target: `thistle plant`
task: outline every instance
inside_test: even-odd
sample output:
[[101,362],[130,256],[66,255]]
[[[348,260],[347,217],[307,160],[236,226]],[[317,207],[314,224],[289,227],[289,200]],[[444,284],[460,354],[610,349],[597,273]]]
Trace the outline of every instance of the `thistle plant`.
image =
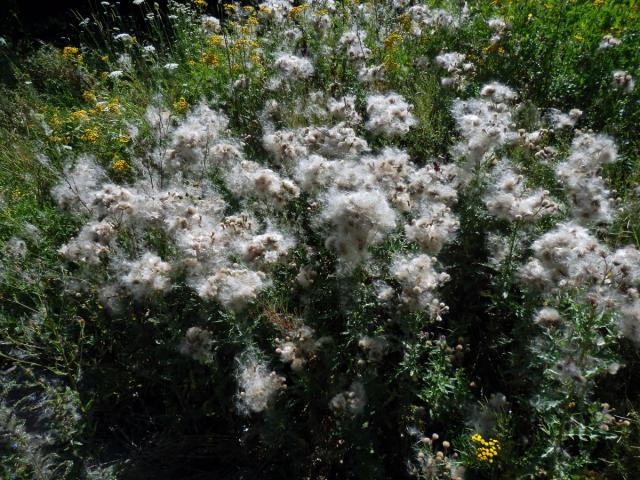
[[[106,1],[79,24],[78,37],[64,45],[35,48],[26,61],[14,63],[1,100],[0,293],[1,373],[7,384],[0,399],[4,475],[8,478],[192,478],[202,474],[222,478],[470,478],[631,478],[638,464],[637,348],[640,341],[640,266],[637,173],[638,144],[631,132],[637,125],[638,26],[628,12],[614,5],[499,2],[344,1],[236,3],[170,2],[166,11],[148,1],[136,0],[137,25]],[[564,45],[567,30],[584,26]],[[606,13],[611,23],[596,22],[597,12]],[[577,76],[587,60],[593,71]]]

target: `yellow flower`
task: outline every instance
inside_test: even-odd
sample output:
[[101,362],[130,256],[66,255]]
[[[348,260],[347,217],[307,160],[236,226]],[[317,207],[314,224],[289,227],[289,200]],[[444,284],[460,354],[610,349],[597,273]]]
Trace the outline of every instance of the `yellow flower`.
[[499,441],[491,438],[487,440],[484,439],[481,434],[477,433],[471,436],[471,440],[476,443],[478,443],[481,445],[476,447],[476,459],[483,462],[493,463],[495,457],[498,455],[501,448]]
[[96,101],[96,95],[91,91],[89,91],[85,90],[82,95],[82,98],[87,102],[92,103]]
[[255,15],[251,15],[247,20],[247,24],[255,26],[259,25],[259,21],[257,17]]
[[109,112],[118,113],[120,112],[120,106],[119,99],[116,97],[110,101],[107,106],[107,109]]
[[259,55],[257,52],[253,52],[250,57],[250,61],[254,64],[257,65],[261,63],[261,60]]
[[203,8],[207,7],[208,4],[207,3],[205,0],[194,0],[194,4],[199,7]]
[[405,32],[410,32],[412,27],[412,20],[409,14],[403,14],[398,17],[398,21],[402,27]]
[[121,135],[118,137],[118,141],[121,143],[126,144],[130,142],[131,138],[127,135]]
[[76,47],[71,46],[67,46],[63,48],[63,56],[66,58],[72,58],[78,55],[80,50]]
[[111,165],[111,167],[114,171],[121,172],[126,171],[129,167],[129,165],[126,160],[120,158],[116,155],[115,157],[114,155],[113,161]]
[[593,0],[593,5],[596,6],[600,6],[605,4],[607,2],[604,0]]
[[178,100],[178,101],[173,103],[173,109],[178,113],[184,113],[188,110],[189,106],[188,102],[186,100],[182,95]]
[[251,14],[254,12],[255,12],[255,8],[252,6],[248,5],[243,7],[243,10],[248,13]]
[[215,53],[211,52],[206,52],[202,54],[202,63],[212,66],[216,66],[220,64],[219,58]]
[[224,37],[220,35],[211,35],[208,40],[210,44],[215,45],[223,45],[224,41]]
[[580,34],[579,33],[574,35],[574,38],[579,41],[584,41],[584,37]]
[[401,36],[397,31],[394,31],[388,35],[384,40],[384,45],[385,49],[391,49],[395,47],[397,43],[398,43],[402,41],[402,37]]
[[103,62],[108,62],[109,60],[109,59],[108,55],[104,55],[100,57]]
[[300,4],[302,5],[292,7],[290,11],[289,12],[289,16],[294,17],[299,15],[305,11],[308,7],[308,4],[304,3],[306,4]]
[[71,113],[71,117],[75,120],[82,120],[87,118],[88,114],[86,110],[82,109],[78,110]]
[[92,143],[96,143],[99,137],[99,133],[97,128],[87,128],[84,132],[80,138],[83,142],[84,141]]
[[90,111],[93,113],[98,113],[102,112],[106,110],[107,106],[105,102],[100,102],[95,105],[95,107]]
[[228,4],[224,4],[224,10],[228,12],[235,12],[237,8],[235,4],[229,3]]

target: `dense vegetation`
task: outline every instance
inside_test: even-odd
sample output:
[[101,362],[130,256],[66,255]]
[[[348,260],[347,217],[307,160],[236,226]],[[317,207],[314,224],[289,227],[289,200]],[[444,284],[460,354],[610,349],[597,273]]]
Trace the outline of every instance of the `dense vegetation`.
[[640,465],[640,94],[634,80],[640,72],[640,6],[634,1],[407,1],[246,2],[215,7],[202,0],[170,4],[167,13],[148,0],[135,0],[136,23],[106,1],[90,17],[79,19],[76,38],[64,47],[37,46],[24,57],[2,40],[4,70],[0,90],[0,465],[5,479],[227,478],[634,479]]

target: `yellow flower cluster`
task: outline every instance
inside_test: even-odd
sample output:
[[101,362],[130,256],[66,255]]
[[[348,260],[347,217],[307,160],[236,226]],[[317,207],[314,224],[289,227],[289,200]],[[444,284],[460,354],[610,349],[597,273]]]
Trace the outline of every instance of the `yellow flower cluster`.
[[107,105],[107,110],[110,112],[115,113],[119,113],[120,111],[120,106],[119,99],[116,97],[110,101]]
[[406,14],[403,14],[398,17],[398,21],[402,27],[405,32],[410,32],[412,28],[412,20],[410,15]]
[[99,133],[97,128],[86,128],[82,136],[79,138],[83,141],[86,141],[92,143],[96,143],[99,137]]
[[114,171],[121,172],[122,172],[128,169],[129,165],[126,160],[119,158],[116,156],[113,161],[111,165],[111,167]]
[[79,49],[76,47],[71,46],[67,46],[63,48],[63,56],[66,58],[73,58],[77,56],[79,56]]
[[299,15],[305,11],[309,6],[309,5],[305,3],[301,4],[302,5],[292,7],[289,12],[289,16],[294,17]]
[[207,7],[208,4],[207,3],[205,0],[194,0],[194,4],[199,7],[203,8]]
[[96,102],[97,99],[95,93],[91,91],[85,90],[82,95],[82,97],[85,101],[89,103],[93,103]]
[[80,110],[78,110],[71,113],[71,117],[75,120],[82,120],[88,117],[88,114],[86,110],[82,109]]
[[393,49],[396,45],[396,44],[401,42],[402,40],[402,36],[396,31],[392,31],[384,40],[384,45],[385,49]]
[[189,106],[189,105],[185,98],[181,96],[178,100],[178,101],[173,103],[173,109],[178,113],[184,113],[188,110]]
[[217,66],[220,62],[219,58],[215,53],[211,52],[204,52],[202,55],[201,59],[203,64],[213,66]]
[[472,441],[479,444],[476,448],[476,457],[478,461],[484,462],[493,463],[494,459],[498,454],[501,448],[499,441],[495,439],[491,439],[485,440],[480,433],[476,433],[471,437]]
[[224,41],[224,37],[220,35],[213,35],[208,38],[208,42],[212,45],[216,45],[218,46],[223,45]]

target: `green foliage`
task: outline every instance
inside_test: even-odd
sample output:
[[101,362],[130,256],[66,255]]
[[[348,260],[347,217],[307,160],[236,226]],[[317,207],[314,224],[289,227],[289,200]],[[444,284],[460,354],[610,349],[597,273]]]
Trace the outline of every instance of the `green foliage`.
[[[375,274],[363,267],[338,274],[340,261],[315,230],[316,207],[304,193],[277,217],[305,234],[298,246],[271,272],[272,283],[248,309],[234,313],[215,301],[204,301],[179,277],[164,297],[111,302],[94,286],[116,274],[97,267],[87,275],[78,264],[65,262],[57,251],[82,228],[77,213],[57,208],[50,192],[74,160],[92,154],[114,183],[127,186],[146,174],[154,148],[167,148],[144,114],[153,104],[174,126],[203,100],[229,117],[229,135],[241,139],[247,158],[268,164],[261,113],[270,99],[279,102],[273,125],[284,130],[306,126],[314,92],[355,96],[359,112],[365,112],[368,88],[337,42],[358,20],[374,61],[385,66],[386,75],[375,87],[402,94],[419,122],[399,143],[419,167],[453,162],[451,147],[459,136],[449,110],[454,99],[474,97],[486,81],[498,80],[518,90],[524,102],[514,121],[527,131],[541,122],[541,108],[583,109],[580,127],[603,131],[617,140],[621,160],[602,171],[621,208],[612,227],[597,233],[609,246],[640,245],[640,130],[639,88],[625,94],[611,88],[611,73],[619,69],[640,75],[640,33],[636,1],[478,1],[471,6],[471,18],[457,29],[439,28],[416,37],[387,2],[373,2],[373,16],[365,16],[354,1],[339,2],[332,17],[331,35],[324,40],[304,11],[287,16],[287,26],[301,28],[301,50],[316,61],[310,82],[270,86],[286,28],[249,13],[239,20],[228,7],[220,33],[203,30],[199,5],[171,3],[169,18],[144,3],[147,24],[128,39],[115,41],[112,28],[134,32],[114,7],[95,14],[92,25],[79,31],[77,51],[41,46],[13,63],[11,83],[0,90],[0,449],[2,478],[193,478],[202,472],[216,478],[402,478],[409,459],[418,478],[450,478],[464,464],[466,478],[633,479],[640,462],[639,356],[636,346],[620,336],[616,315],[593,307],[579,290],[543,297],[527,290],[518,279],[518,269],[530,255],[529,244],[568,212],[530,226],[491,218],[484,205],[489,165],[478,165],[454,209],[461,222],[457,237],[438,257],[451,277],[441,294],[450,311],[441,321],[378,301],[377,277],[400,289],[389,270],[394,255],[418,251],[398,229],[369,252],[381,267]],[[243,417],[237,414],[236,356],[247,348],[268,353],[261,360],[287,379],[287,389],[265,413]],[[557,199],[566,200],[552,165],[538,161],[532,150],[518,143],[500,151],[526,174],[527,187],[547,189]],[[322,344],[299,372],[277,361],[274,346],[301,325],[301,319],[309,320]],[[122,231],[117,240],[130,261],[146,246],[165,259],[177,256],[167,231],[157,228],[137,238],[133,229]],[[463,52],[476,67],[460,90],[440,86],[443,70],[432,62],[441,51]],[[365,387],[368,407],[361,415],[331,411],[329,400],[353,388],[354,378]],[[188,329],[205,328],[212,337],[210,355],[201,362],[179,353]],[[214,168],[207,179],[226,202],[227,215],[241,212],[241,201]],[[473,433],[497,439],[502,447],[492,463],[480,459]],[[542,305],[558,308],[563,324],[545,328],[531,321]],[[558,130],[542,132],[562,160],[570,149],[571,135]],[[488,19],[500,15],[510,26],[499,41],[490,45]],[[387,341],[382,359],[370,355],[360,344],[365,336]],[[375,152],[393,143],[387,136],[372,136],[361,126],[355,127]],[[316,274],[310,288],[292,287],[302,267],[312,265]],[[490,234],[506,239],[507,254],[496,261]],[[619,36],[622,45],[610,50],[597,49],[605,33]],[[453,9],[455,2],[425,2]]]

